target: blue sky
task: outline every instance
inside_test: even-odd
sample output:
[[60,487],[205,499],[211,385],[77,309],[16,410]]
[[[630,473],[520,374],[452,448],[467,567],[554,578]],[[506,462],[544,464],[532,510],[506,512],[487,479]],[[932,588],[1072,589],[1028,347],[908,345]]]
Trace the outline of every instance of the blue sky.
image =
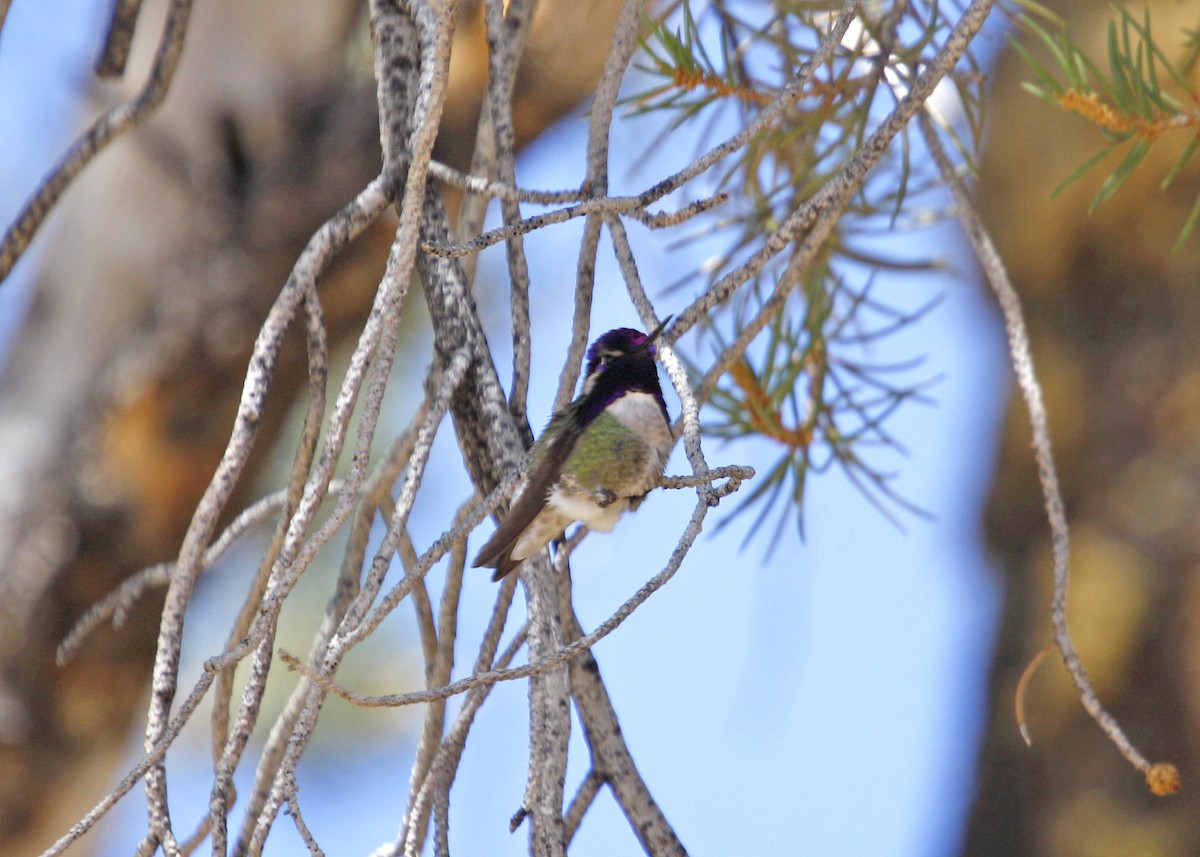
[[[983,689],[998,593],[979,544],[979,508],[994,464],[994,434],[1008,388],[1000,333],[952,228],[922,235],[959,273],[883,278],[875,288],[891,305],[915,308],[938,296],[943,302],[919,325],[877,344],[870,356],[882,362],[924,355],[921,376],[942,376],[929,405],[907,404],[889,424],[909,453],[879,461],[897,472],[900,492],[934,514],[931,520],[905,516],[901,533],[836,472],[810,483],[804,543],[790,526],[768,562],[758,544],[739,552],[747,517],[714,536],[715,524],[733,505],[721,506],[677,577],[595,650],[640,770],[686,845],[695,854],[751,853],[936,857],[953,854],[972,786],[974,749],[983,716]],[[0,40],[0,210],[6,223],[65,145],[72,108],[100,35],[99,14],[75,2],[14,3]],[[398,822],[412,751],[408,714],[350,713],[398,724],[365,730],[366,740],[335,735],[306,758],[299,775],[307,821],[330,854],[364,853],[391,837]],[[525,778],[526,685],[499,686],[477,720],[452,796],[452,845],[458,854],[526,854],[526,833],[507,834],[507,820],[520,802]],[[591,536],[572,560],[577,609],[586,628],[603,620],[664,563],[691,510],[691,496],[661,491],[609,535]],[[568,294],[574,275],[577,221],[528,238],[535,322],[531,423],[539,427],[547,416],[570,327]],[[614,126],[613,191],[637,190],[686,162],[697,148],[685,131],[641,160],[648,134],[645,119]],[[522,154],[517,175],[525,186],[557,188],[579,183],[586,119],[569,119]],[[643,278],[662,313],[678,312],[687,298],[661,291],[689,261],[666,247],[675,236],[630,225]],[[604,794],[571,849],[579,856],[635,852],[634,838],[612,800]],[[638,323],[623,290],[606,237],[601,244],[594,331]],[[495,593],[482,572],[466,585],[458,662],[465,669]],[[441,533],[447,507],[468,495],[461,475],[440,482],[412,521],[418,546]],[[135,791],[105,833],[106,853],[127,854],[142,811]],[[507,376],[507,304],[499,288],[481,302],[488,331]],[[709,463],[768,463],[775,451],[762,443],[707,446]],[[172,802],[190,818],[208,795],[205,782],[180,779],[172,787]],[[460,460],[449,431],[442,432],[435,456],[436,473],[459,474]],[[0,290],[0,332],[19,316],[20,296],[9,283]],[[194,765],[202,775],[208,751],[196,744],[171,756],[183,776]],[[281,819],[267,852],[295,854],[300,842]],[[492,251],[481,261],[481,278],[504,283],[503,253]],[[585,751],[575,742],[568,791],[583,777]],[[196,609],[215,617],[225,611],[219,586]],[[411,637],[401,624],[388,639],[400,647]],[[686,472],[678,450],[668,472]]]

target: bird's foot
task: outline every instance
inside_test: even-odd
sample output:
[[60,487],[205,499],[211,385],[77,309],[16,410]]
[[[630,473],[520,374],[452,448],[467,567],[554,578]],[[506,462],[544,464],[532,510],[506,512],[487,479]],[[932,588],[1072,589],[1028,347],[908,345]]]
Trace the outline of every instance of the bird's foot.
[[613,504],[618,498],[616,494],[607,488],[602,488],[595,491],[590,492],[592,500],[601,508],[605,508]]

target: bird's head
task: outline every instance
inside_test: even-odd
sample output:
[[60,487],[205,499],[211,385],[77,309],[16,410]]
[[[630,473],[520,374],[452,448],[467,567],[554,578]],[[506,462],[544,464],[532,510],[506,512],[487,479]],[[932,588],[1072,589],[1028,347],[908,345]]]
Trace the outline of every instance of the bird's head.
[[643,374],[648,371],[657,376],[654,364],[657,354],[654,342],[670,320],[670,316],[648,334],[629,328],[619,328],[608,331],[596,339],[586,353],[585,392],[591,389],[600,375],[615,368],[619,374]]
[[656,397],[666,412],[655,363],[657,352],[654,342],[670,320],[670,316],[648,334],[629,328],[619,328],[608,331],[596,339],[588,349],[583,395],[588,401],[588,415],[593,416],[613,401],[629,392],[646,392]]

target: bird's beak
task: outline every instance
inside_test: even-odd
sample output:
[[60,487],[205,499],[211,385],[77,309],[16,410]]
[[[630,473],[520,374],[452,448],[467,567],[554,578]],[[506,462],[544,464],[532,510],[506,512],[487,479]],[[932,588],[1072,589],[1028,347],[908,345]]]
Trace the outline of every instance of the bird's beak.
[[663,331],[673,318],[673,314],[663,319],[657,327],[647,335],[644,347],[648,347]]

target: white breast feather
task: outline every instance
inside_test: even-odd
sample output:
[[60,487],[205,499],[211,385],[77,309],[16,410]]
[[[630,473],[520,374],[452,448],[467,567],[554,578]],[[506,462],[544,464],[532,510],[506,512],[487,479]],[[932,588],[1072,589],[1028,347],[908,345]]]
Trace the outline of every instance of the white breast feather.
[[629,392],[618,399],[606,410],[627,428],[644,438],[658,456],[656,472],[660,472],[671,450],[673,442],[669,426],[663,415],[662,409],[654,396],[643,392]]

